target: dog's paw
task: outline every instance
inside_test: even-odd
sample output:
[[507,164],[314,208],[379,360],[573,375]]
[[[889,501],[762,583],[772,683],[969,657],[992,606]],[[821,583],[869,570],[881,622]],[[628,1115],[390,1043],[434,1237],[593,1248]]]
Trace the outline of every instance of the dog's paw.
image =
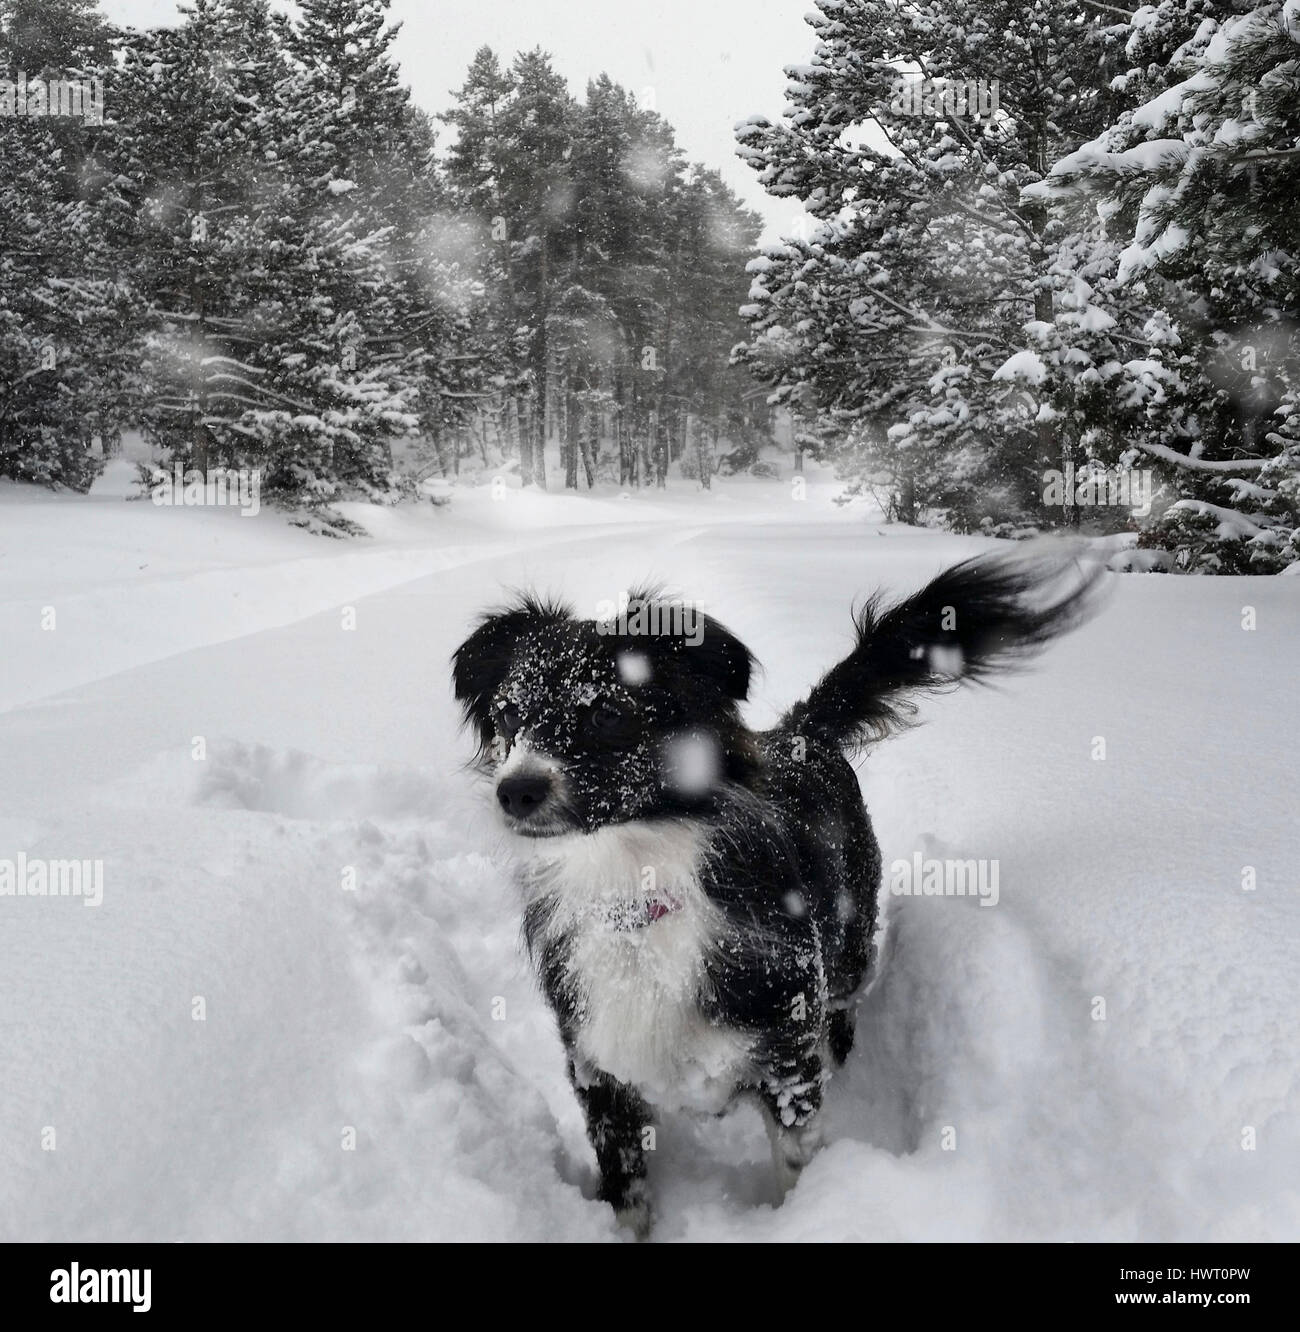
[[820,1119],[814,1119],[800,1127],[794,1129],[769,1123],[774,1170],[779,1194],[782,1198],[794,1188],[806,1166],[825,1143]]
[[654,1217],[648,1192],[643,1182],[638,1181],[629,1188],[623,1201],[614,1206],[615,1216],[619,1226],[629,1231],[637,1241],[644,1241],[648,1239],[653,1226]]

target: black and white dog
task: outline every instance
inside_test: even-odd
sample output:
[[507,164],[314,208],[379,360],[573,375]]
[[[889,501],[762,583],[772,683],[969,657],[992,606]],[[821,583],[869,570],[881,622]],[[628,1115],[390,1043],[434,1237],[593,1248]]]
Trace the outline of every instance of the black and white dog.
[[454,656],[454,690],[477,737],[503,819],[518,845],[525,939],[543,989],[556,1016],[600,1171],[600,1194],[640,1236],[650,1229],[644,1149],[653,1108],[720,1112],[742,1094],[756,1097],[768,1122],[780,1184],[788,1189],[819,1144],[818,1114],[831,1064],[842,1064],[854,1043],[854,1003],[870,973],[881,869],[878,844],[847,754],[909,721],[911,694],[973,680],[1025,656],[1084,618],[1097,577],[1079,577],[1068,560],[996,556],[964,561],[891,609],[874,600],[856,615],[857,647],[769,732],[751,732],[739,717],[754,665],[750,651],[722,625],[649,594],[631,600],[632,616],[592,622],[530,597],[488,616]]

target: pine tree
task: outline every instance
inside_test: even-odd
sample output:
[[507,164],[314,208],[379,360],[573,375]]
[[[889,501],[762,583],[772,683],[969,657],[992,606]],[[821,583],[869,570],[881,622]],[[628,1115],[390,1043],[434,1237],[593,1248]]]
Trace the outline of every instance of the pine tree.
[[489,219],[502,214],[505,195],[505,179],[510,169],[510,152],[503,121],[504,111],[515,90],[515,83],[510,71],[503,69],[495,52],[487,45],[477,51],[468,71],[465,83],[456,94],[458,104],[441,117],[458,131],[448,157],[448,176],[464,206]]
[[1295,320],[1300,304],[1300,233],[1293,204],[1300,175],[1300,5],[1271,2],[1239,14],[1240,5],[1201,5],[1195,32],[1186,32],[1187,17],[1168,4],[1134,21],[1130,52],[1158,43],[1173,50],[1167,77],[1144,82],[1151,97],[1063,161],[1040,191],[1066,218],[1078,217],[1080,200],[1105,218],[1104,238],[1086,253],[1105,286],[1097,305],[1123,327],[1125,303],[1151,309],[1131,340],[1140,349],[1109,377],[1121,400],[1135,406],[1124,421],[1123,442],[1166,476],[1165,503],[1139,544],[1172,552],[1178,568],[1210,572],[1271,572],[1296,560],[1298,546],[1296,406],[1300,389]]
[[420,152],[420,126],[390,49],[401,27],[388,21],[389,0],[300,0],[298,20],[287,28],[286,52],[296,71],[284,97],[296,114],[293,129],[295,152],[290,165],[321,191],[320,204],[334,204],[339,213],[356,214],[362,204],[372,221],[395,223],[409,218],[411,196],[426,184],[419,174],[432,164]]
[[146,33],[127,51],[117,85],[128,131],[119,138],[114,166],[132,185],[137,225],[122,242],[132,253],[134,278],[155,313],[146,366],[151,386],[141,408],[142,424],[173,460],[184,465],[259,468],[267,491],[295,500],[325,500],[352,491],[380,497],[393,489],[392,442],[414,430],[417,388],[380,357],[371,362],[359,351],[369,326],[390,328],[397,306],[378,237],[359,233],[350,215],[321,204],[341,178],[316,172],[324,154],[310,124],[287,48],[285,25],[263,0],[196,0],[181,28]]
[[670,267],[680,254],[676,239],[675,195],[683,165],[666,122],[605,75],[589,85],[575,142],[574,167],[577,189],[577,228],[582,282],[603,301],[606,399],[617,436],[619,484],[647,484],[662,473],[655,461],[662,458],[660,423],[672,367],[668,346],[672,303],[679,298]]
[[809,20],[821,40],[811,65],[791,71],[790,107],[778,124],[757,117],[739,130],[741,150],[773,195],[799,198],[819,225],[811,236],[789,238],[760,257],[748,311],[753,333],[740,358],[783,401],[805,415],[822,415],[851,440],[850,467],[887,485],[895,512],[910,521],[931,511],[957,527],[1053,519],[1042,507],[1042,474],[1071,456],[1079,443],[1052,418],[1049,370],[1033,345],[1036,333],[1053,322],[1053,265],[1063,236],[1043,203],[1021,193],[1045,175],[1055,158],[1091,137],[1106,121],[1115,40],[1103,11],[1042,0],[960,0],[956,3],[905,3],[901,0],[823,0]]
[[[666,262],[673,249],[671,203],[679,167],[666,126],[605,74],[588,85],[586,98],[576,117],[572,150],[572,173],[575,201],[569,240],[571,250],[560,300],[564,316],[559,333],[567,352],[566,376],[574,388],[574,411],[588,418],[588,433],[599,433],[599,422],[610,421],[617,436],[618,474],[621,485],[649,480],[650,426],[663,406],[663,389],[669,373],[661,333],[667,306]],[[574,425],[574,444],[566,451],[567,481],[575,485],[583,430]],[[589,475],[593,463],[583,460]]]
[[552,395],[553,355],[552,341],[574,198],[569,166],[575,108],[565,83],[541,49],[519,54],[508,71],[503,71],[493,52],[485,47],[478,52],[458,97],[458,105],[444,117],[459,132],[449,160],[448,180],[467,208],[476,215],[493,251],[485,269],[495,293],[493,301],[502,378],[517,419],[520,474],[523,483],[545,485],[545,449],[555,405]]
[[737,314],[749,288],[742,265],[755,249],[761,229],[758,217],[745,208],[717,172],[696,167],[687,175],[680,213],[688,275],[682,287],[685,299],[674,382],[692,424],[683,466],[709,485],[709,470],[718,462],[717,451],[722,438],[733,442],[731,465],[742,459],[753,462],[757,422],[747,399],[753,387],[743,370],[731,364],[730,353],[745,329]]
[[507,182],[512,176],[514,148],[509,138],[505,111],[515,91],[515,79],[486,45],[477,52],[453,108],[440,117],[457,132],[447,157],[448,204],[476,229],[477,237],[456,249],[473,254],[469,279],[477,284],[477,299],[470,315],[469,343],[476,349],[481,388],[495,402],[479,399],[481,410],[493,418],[501,448],[519,453],[521,472],[531,477],[532,440],[526,436],[527,332],[519,325],[520,296],[516,289],[511,222],[518,221],[507,214]]
[[389,0],[309,0],[290,32],[289,51],[297,69],[286,95],[298,151],[288,165],[298,178],[307,216],[349,236],[352,249],[362,245],[380,262],[357,308],[346,311],[356,331],[352,351],[370,370],[382,373],[391,391],[408,403],[441,460],[443,436],[463,422],[474,385],[473,356],[465,354],[470,298],[479,294],[474,275],[458,256],[464,246],[448,243],[455,228],[440,214],[444,201],[432,123],[412,105],[390,50],[401,26],[388,23]]
[[[95,140],[106,131],[82,118],[0,116],[0,234],[5,238],[0,253],[0,475],[81,489],[89,485],[124,424],[135,358],[129,336],[122,335],[136,319],[130,287],[121,280],[105,234],[104,211],[112,206],[113,186],[88,167]],[[31,78],[64,77],[88,85],[105,77],[109,28],[86,0],[65,0],[40,6],[21,0],[0,16],[0,73],[23,73]]]
[[4,66],[14,71],[23,71],[34,77],[49,71],[72,71],[107,65],[110,61],[114,29],[98,10],[98,0],[6,0],[5,8],[0,13],[0,49],[4,54]]
[[520,459],[523,481],[546,485],[545,450],[550,427],[551,323],[560,281],[564,234],[571,221],[574,196],[569,169],[574,104],[563,78],[555,71],[548,53],[536,49],[518,55],[512,69],[514,93],[504,112],[505,134],[512,147],[513,169],[504,184],[505,216],[527,341],[532,449]]

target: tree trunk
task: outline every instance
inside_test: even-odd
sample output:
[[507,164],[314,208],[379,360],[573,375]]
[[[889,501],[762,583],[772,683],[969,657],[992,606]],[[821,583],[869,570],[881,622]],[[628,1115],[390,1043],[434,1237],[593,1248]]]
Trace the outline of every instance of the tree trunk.
[[532,478],[540,488],[546,488],[545,449],[548,436],[549,386],[549,238],[544,232],[541,239],[539,288],[536,311],[537,325],[534,333],[533,364],[535,409],[534,418],[534,455],[532,461]]
[[570,380],[566,385],[566,392],[564,396],[564,448],[565,488],[576,490],[578,485],[578,474],[579,432],[581,428],[580,409]]
[[664,426],[659,409],[657,408],[651,412],[651,451],[653,460],[655,481],[657,489],[666,489],[667,457],[668,449]]
[[625,379],[621,373],[615,373],[615,397],[614,422],[619,460],[619,487],[628,486],[631,482],[631,461],[629,444],[628,409]]
[[644,486],[650,486],[653,473],[651,458],[653,445],[654,411],[646,410],[638,414],[638,441],[639,445],[637,466],[638,484]]
[[[203,363],[205,355],[206,313],[205,292],[201,276],[203,259],[191,249],[189,274],[190,298],[194,317],[189,329],[191,391],[194,405],[191,420],[191,465],[206,474],[210,465],[210,432],[206,423],[208,412],[207,389],[207,372]],[[191,169],[194,186],[191,198],[193,217],[191,224],[191,246],[202,243],[205,236],[205,198],[201,162],[192,162]]]
[[580,429],[579,438],[584,472],[589,490],[594,489],[595,479],[595,457],[599,449],[600,410],[592,403],[588,403],[585,408],[584,429]]
[[916,525],[916,493],[914,477],[909,472],[903,475],[899,489],[896,505],[898,521],[910,525]]
[[442,436],[443,429],[440,423],[433,428],[432,437],[436,457],[441,475],[445,478],[448,474],[448,470]]
[[708,437],[709,442],[705,457],[702,462],[701,469],[701,479],[705,490],[711,490],[711,483],[714,470],[717,464],[717,452],[720,433],[720,427],[716,416],[710,425]]
[[532,415],[535,408],[535,399],[521,397],[516,400],[516,414],[519,442],[519,471],[521,482],[525,486],[532,483],[534,470],[534,441]]

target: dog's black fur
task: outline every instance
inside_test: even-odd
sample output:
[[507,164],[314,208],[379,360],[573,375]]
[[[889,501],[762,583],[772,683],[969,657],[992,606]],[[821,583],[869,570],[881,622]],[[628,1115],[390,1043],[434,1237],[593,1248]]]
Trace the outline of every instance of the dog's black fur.
[[[574,618],[566,608],[528,598],[488,616],[454,656],[454,684],[512,831],[526,838],[585,838],[620,825],[700,829],[697,880],[715,922],[690,999],[704,1024],[742,1038],[749,1056],[730,1093],[756,1095],[767,1114],[778,1162],[794,1177],[816,1143],[811,1133],[831,1063],[843,1063],[854,1040],[853,1006],[870,972],[881,870],[878,844],[847,755],[909,722],[914,694],[977,680],[1026,656],[1085,616],[1097,578],[1076,576],[1067,561],[998,557],[960,563],[891,609],[874,599],[856,616],[856,648],[770,731],[752,733],[739,718],[754,664],[749,650],[724,626],[703,618],[693,646],[680,634],[635,635]],[[545,995],[555,1013],[600,1170],[600,1194],[644,1234],[650,1219],[644,1196],[643,1129],[653,1114],[647,1089],[621,1081],[582,1050],[581,1030],[594,998],[575,961],[577,931],[557,924],[557,897],[540,890],[525,902],[524,931]],[[683,735],[705,744],[712,758],[707,782],[679,783],[665,757]],[[515,751],[544,765],[498,775]],[[650,913],[623,924],[630,931],[662,930],[659,918]],[[629,681],[628,653],[638,664]]]

